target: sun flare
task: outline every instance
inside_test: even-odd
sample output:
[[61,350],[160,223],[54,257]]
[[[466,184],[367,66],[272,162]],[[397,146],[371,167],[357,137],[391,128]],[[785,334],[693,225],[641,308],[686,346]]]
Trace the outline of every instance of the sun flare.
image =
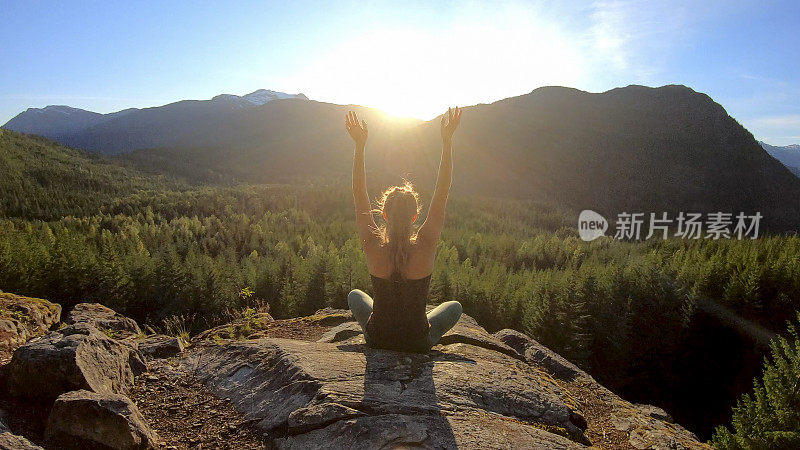
[[582,70],[578,47],[554,26],[532,23],[528,20],[505,21],[502,25],[491,23],[460,24],[441,34],[419,29],[379,29],[343,43],[309,66],[299,83],[314,87],[307,93],[313,98],[359,104],[378,108],[393,116],[412,117],[428,120],[439,114],[449,106],[491,102],[497,99],[522,94],[544,85],[576,85]]

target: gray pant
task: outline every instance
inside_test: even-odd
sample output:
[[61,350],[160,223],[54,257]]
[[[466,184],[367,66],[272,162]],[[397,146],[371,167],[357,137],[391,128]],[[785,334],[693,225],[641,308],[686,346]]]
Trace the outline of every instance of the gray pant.
[[[444,334],[449,330],[456,325],[462,313],[462,307],[460,303],[456,301],[449,301],[441,304],[426,314],[430,327],[428,338],[429,347],[436,345]],[[364,333],[366,340],[366,328],[367,322],[373,310],[373,300],[369,295],[358,289],[353,289],[348,296],[348,301],[349,307],[353,315],[360,325]]]

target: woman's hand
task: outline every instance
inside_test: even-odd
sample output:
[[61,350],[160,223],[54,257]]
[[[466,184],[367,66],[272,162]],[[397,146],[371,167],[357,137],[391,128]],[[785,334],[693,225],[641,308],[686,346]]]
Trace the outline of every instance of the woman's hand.
[[448,113],[442,117],[441,124],[441,136],[443,141],[451,141],[454,134],[460,123],[462,112],[461,108],[455,107],[454,109],[448,108]]
[[346,128],[352,139],[353,139],[357,146],[364,147],[368,136],[368,131],[366,122],[362,120],[360,126],[358,118],[355,112],[349,111],[346,117],[346,123],[345,121]]

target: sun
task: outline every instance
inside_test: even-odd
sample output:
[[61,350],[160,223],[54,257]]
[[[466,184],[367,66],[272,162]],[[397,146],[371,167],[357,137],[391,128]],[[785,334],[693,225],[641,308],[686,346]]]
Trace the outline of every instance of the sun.
[[309,65],[300,76],[300,83],[312,87],[306,90],[312,98],[339,103],[356,104],[378,108],[393,116],[410,117],[428,120],[440,114],[450,106],[462,106],[492,101],[529,92],[537,87],[545,85],[576,85],[582,69],[578,50],[566,36],[550,26],[537,26],[527,22],[461,24],[443,32],[414,28],[392,29],[380,28],[343,42]]

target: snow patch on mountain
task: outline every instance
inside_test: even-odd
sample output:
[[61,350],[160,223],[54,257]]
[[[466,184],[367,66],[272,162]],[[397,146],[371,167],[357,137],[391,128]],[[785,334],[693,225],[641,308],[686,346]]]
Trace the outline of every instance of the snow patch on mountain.
[[262,105],[270,101],[277,99],[283,99],[298,98],[307,100],[307,97],[303,94],[286,94],[286,93],[263,89],[258,90],[253,92],[242,97],[244,99],[256,105]]
[[279,99],[291,99],[296,98],[298,99],[309,100],[304,94],[292,94],[264,89],[260,89],[251,93],[241,96],[230,94],[221,94],[213,97],[212,101],[219,102],[226,102],[230,103],[235,107],[242,108],[246,107],[263,105],[271,101]]

